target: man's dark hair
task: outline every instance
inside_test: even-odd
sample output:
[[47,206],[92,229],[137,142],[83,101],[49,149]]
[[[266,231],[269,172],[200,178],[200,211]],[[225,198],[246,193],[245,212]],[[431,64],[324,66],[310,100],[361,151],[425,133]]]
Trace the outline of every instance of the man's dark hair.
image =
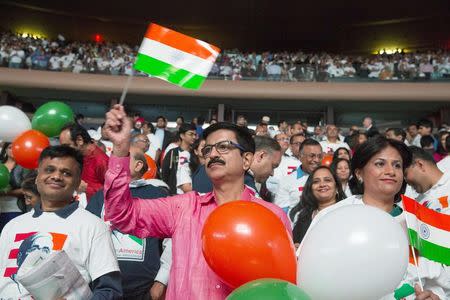
[[417,130],[418,126],[416,123],[410,123],[408,126],[408,128],[412,126],[415,126]]
[[303,133],[297,133],[299,134],[295,134],[290,137],[290,144],[292,144],[295,138],[299,136],[301,136],[305,137],[305,134]]
[[285,120],[281,120],[278,122],[278,126],[279,128],[281,124],[285,122]]
[[236,136],[237,141],[245,150],[245,152],[249,152],[254,153],[255,151],[255,143],[249,130],[245,127],[241,127],[231,123],[225,122],[220,122],[210,126],[204,130],[203,134],[203,138],[206,140],[209,135],[214,132],[220,130],[229,130],[234,132]]
[[202,125],[205,123],[205,118],[202,116],[198,116],[197,119],[197,125],[201,126]]
[[71,138],[71,140],[75,143],[79,135],[82,138],[83,142],[88,144],[92,143],[92,139],[86,129],[79,125],[75,123],[71,123],[66,125],[61,129],[61,132],[65,130],[69,130]]
[[79,113],[75,115],[75,120],[77,121],[81,119],[84,119],[85,117],[83,114]]
[[418,127],[423,126],[421,127],[431,128],[431,132],[433,129],[433,125],[432,121],[431,121],[427,119],[421,119],[418,123]]
[[264,150],[266,150],[268,153],[272,153],[276,151],[281,151],[281,147],[278,142],[274,139],[266,136],[256,136],[254,137],[255,145],[255,151]]
[[433,146],[434,148],[434,140],[431,136],[427,135],[428,136],[422,136],[420,140],[420,143],[422,148],[427,147]]
[[165,122],[167,122],[167,119],[163,116],[161,115],[156,118],[156,122],[160,119],[162,118],[164,121]]
[[176,120],[181,119],[182,123],[184,123],[184,117],[182,116],[178,116],[177,115]]
[[192,131],[196,131],[196,127],[195,124],[191,123],[184,123],[180,125],[178,132],[178,136],[185,133],[190,130]]
[[386,131],[386,132],[391,131],[393,131],[394,135],[397,136],[402,136],[402,141],[405,141],[406,137],[406,133],[403,129],[399,128],[388,128]]
[[146,172],[147,172],[149,167],[146,160],[144,153],[143,153],[139,151],[135,151],[133,155],[134,160],[137,160],[142,161],[143,165],[143,166],[139,173],[141,178]]
[[50,146],[44,149],[41,154],[39,158],[39,165],[46,158],[51,158],[49,159],[58,158],[72,157],[77,163],[79,167],[80,173],[81,174],[83,167],[83,156],[80,151],[77,150],[69,146],[63,145],[59,145],[57,146]]
[[317,141],[311,138],[308,138],[300,145],[299,150],[300,154],[302,152],[305,146],[317,146],[321,147],[320,143]]
[[436,163],[433,158],[431,154],[423,149],[419,147],[415,146],[410,146],[409,149],[412,155],[413,162],[415,159],[419,159],[430,162],[431,163],[434,165],[436,165]]

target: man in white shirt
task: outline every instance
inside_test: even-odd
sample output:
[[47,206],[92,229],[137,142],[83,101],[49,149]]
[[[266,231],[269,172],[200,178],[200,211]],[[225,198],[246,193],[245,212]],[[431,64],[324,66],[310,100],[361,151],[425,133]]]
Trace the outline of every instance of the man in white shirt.
[[[277,141],[281,148],[282,155],[281,160],[277,168],[274,169],[273,175],[268,178],[266,182],[267,189],[273,194],[277,193],[279,186],[279,182],[288,175],[294,172],[301,164],[298,158],[298,150],[296,152],[297,156],[293,155],[292,154],[289,147],[289,142],[290,140],[286,134],[280,133],[275,136],[276,141]],[[299,147],[297,145],[297,150]],[[291,153],[289,155],[288,151]],[[295,135],[297,136],[301,134]]]
[[323,152],[328,154],[332,154],[339,148],[343,147],[347,149],[351,149],[350,148],[348,144],[344,142],[339,140],[338,129],[335,125],[331,124],[326,127],[326,138],[322,141],[320,142]]
[[418,132],[418,126],[415,124],[410,124],[407,129],[407,138],[405,142],[408,146],[414,146],[421,147],[420,141],[421,137],[421,136]]
[[274,204],[280,206],[286,213],[300,201],[300,197],[309,174],[320,166],[323,155],[320,143],[312,139],[306,139],[301,145],[299,150],[301,165],[291,174],[285,177],[279,182],[279,186],[275,195]]
[[406,169],[406,180],[411,187],[416,191],[418,195],[415,195],[415,200],[431,209],[441,212],[447,211],[450,214],[448,198],[450,194],[450,173],[443,173],[437,166],[433,158],[430,154],[421,148],[413,146],[410,147],[410,149],[413,155],[413,162],[410,167]]
[[117,299],[122,296],[121,277],[111,238],[110,230],[103,221],[78,206],[78,202],[73,200],[73,194],[80,183],[83,160],[82,154],[73,148],[66,146],[50,146],[43,151],[40,158],[36,183],[40,196],[41,203],[37,204],[33,210],[10,221],[4,228],[0,237],[0,295],[6,299],[30,299],[31,295],[17,280],[17,273],[30,253],[37,251],[45,257],[53,252],[64,250],[76,267],[86,282],[91,284],[93,295],[92,299]]

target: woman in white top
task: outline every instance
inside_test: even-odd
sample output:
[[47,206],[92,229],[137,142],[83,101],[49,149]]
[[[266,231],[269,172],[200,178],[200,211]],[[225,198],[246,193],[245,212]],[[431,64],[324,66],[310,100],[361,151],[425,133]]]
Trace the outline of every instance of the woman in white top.
[[[11,143],[5,143],[3,148],[0,154],[0,161],[6,166],[10,173],[10,179],[9,186],[7,189],[0,192],[0,233],[4,226],[12,219],[22,214],[25,209],[25,204],[24,204],[22,191],[20,187],[22,181],[27,172],[25,169],[16,164],[12,152],[12,147]],[[21,210],[18,205],[19,201],[23,201],[21,203],[23,207]]]
[[343,191],[346,197],[349,197],[353,195],[350,188],[349,183],[349,182],[351,175],[351,165],[350,161],[344,158],[338,158],[334,160],[333,161],[330,167],[330,168],[339,180]]
[[[351,181],[355,195],[343,200],[336,204],[321,211],[311,222],[310,229],[314,227],[320,220],[323,216],[337,208],[348,205],[368,205],[376,207],[392,215],[400,223],[402,219],[402,209],[395,204],[400,200],[400,195],[404,193],[406,185],[404,178],[405,170],[412,164],[412,155],[407,146],[403,143],[395,140],[387,139],[381,136],[377,136],[359,146],[353,156],[351,165],[353,170],[352,173],[354,180]],[[437,295],[445,298],[445,293],[442,288],[430,281],[430,286],[426,284],[429,280],[434,278],[426,278],[422,274],[422,280],[425,284],[425,291],[420,291],[416,289],[415,299],[439,299]],[[408,278],[412,275],[417,275],[416,271],[408,267]],[[393,295],[387,295],[383,299],[393,299]],[[414,284],[417,279],[413,276],[410,282]],[[446,276],[444,271],[442,271],[442,277]]]

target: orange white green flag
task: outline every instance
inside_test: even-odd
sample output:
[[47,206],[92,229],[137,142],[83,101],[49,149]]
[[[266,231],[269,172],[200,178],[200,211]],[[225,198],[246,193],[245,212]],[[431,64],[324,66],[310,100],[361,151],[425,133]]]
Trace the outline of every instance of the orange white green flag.
[[151,23],[148,28],[137,55],[134,65],[134,69],[164,80],[185,88],[194,89],[199,89],[207,77],[214,63],[221,50],[215,46],[156,24]]
[[402,196],[403,204],[411,245],[418,250],[420,256],[424,257],[429,259],[446,265],[450,265],[450,215],[432,210],[412,199],[403,195]]

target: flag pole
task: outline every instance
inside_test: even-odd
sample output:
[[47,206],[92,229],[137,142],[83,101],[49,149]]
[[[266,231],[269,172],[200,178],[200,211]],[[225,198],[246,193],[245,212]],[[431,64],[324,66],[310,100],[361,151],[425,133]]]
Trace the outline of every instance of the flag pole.
[[131,75],[128,76],[128,77],[124,88],[119,102],[120,105],[123,105],[126,95],[128,91],[128,89],[130,85],[134,72],[132,70]]
[[417,274],[420,288],[421,288],[421,291],[425,291],[424,290],[422,282],[421,277],[419,270],[419,267],[415,252],[415,250],[412,244],[412,238],[410,233],[409,232],[408,228],[410,228],[409,225],[407,214],[405,212],[405,218],[407,230],[408,236],[410,241],[410,245],[413,257],[414,262],[416,269]]

